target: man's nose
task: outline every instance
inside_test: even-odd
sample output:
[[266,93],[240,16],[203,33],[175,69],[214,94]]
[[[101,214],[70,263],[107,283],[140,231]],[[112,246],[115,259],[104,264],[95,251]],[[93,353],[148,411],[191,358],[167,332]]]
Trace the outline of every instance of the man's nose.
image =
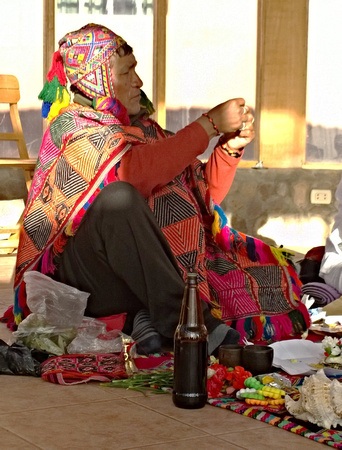
[[135,75],[133,81],[133,85],[139,87],[140,89],[143,85],[143,82],[137,73],[135,71]]

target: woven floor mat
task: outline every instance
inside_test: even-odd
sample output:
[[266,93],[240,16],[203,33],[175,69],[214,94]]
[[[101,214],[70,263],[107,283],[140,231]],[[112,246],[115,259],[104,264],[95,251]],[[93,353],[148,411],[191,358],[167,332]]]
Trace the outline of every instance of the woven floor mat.
[[325,444],[333,448],[342,449],[342,427],[338,427],[337,429],[324,429],[312,423],[298,420],[292,416],[284,409],[276,411],[266,410],[262,407],[255,406],[251,407],[245,403],[228,397],[220,397],[222,398],[210,399],[209,398],[208,403],[213,406],[219,407],[230,410],[239,414],[246,416],[291,432],[320,443]]

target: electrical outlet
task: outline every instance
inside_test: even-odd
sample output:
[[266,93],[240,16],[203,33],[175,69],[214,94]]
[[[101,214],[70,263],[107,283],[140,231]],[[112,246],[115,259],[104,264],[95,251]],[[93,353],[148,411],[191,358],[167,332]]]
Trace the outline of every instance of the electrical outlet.
[[326,190],[312,189],[311,192],[310,200],[312,204],[329,204],[331,203],[332,193],[331,195],[331,190]]

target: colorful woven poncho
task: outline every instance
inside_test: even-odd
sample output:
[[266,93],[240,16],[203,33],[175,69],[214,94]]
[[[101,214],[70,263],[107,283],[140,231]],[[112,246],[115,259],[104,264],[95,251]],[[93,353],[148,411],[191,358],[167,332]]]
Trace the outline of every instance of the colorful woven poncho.
[[172,182],[149,198],[149,203],[171,247],[185,278],[187,267],[195,267],[199,274],[199,285],[202,299],[210,304],[212,314],[230,324],[240,332],[241,336],[256,342],[270,342],[284,339],[300,334],[309,327],[310,321],[308,312],[304,304],[300,301],[301,283],[294,267],[282,250],[269,246],[262,241],[239,232],[229,227],[226,216],[220,206],[211,202],[204,175],[204,166],[200,161],[196,161]]
[[[149,198],[148,203],[170,245],[185,279],[188,266],[194,267],[199,273],[201,298],[211,305],[213,315],[219,317],[239,330],[242,336],[255,341],[273,341],[283,339],[304,331],[309,325],[309,316],[305,307],[300,301],[300,282],[294,268],[279,251],[258,240],[231,229],[222,210],[211,202],[205,178],[204,164],[196,159],[184,172]],[[117,170],[123,155],[134,145],[166,138],[169,134],[163,131],[152,119],[140,118],[130,126],[124,125],[111,113],[97,111],[89,107],[72,104],[60,113],[45,133],[34,178],[25,212],[24,225],[21,232],[15,279],[15,298],[13,312],[16,325],[29,314],[26,297],[23,275],[26,270],[38,270],[46,274],[53,273],[53,256],[62,251],[68,237],[76,232],[81,219],[96,196],[105,185],[118,180]],[[11,322],[11,311],[6,315]]]

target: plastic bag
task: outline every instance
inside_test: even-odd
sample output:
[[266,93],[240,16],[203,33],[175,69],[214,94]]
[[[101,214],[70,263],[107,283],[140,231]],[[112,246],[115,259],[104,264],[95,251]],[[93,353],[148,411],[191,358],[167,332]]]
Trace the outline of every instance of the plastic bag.
[[29,348],[44,351],[54,355],[61,355],[67,353],[67,347],[76,336],[78,327],[81,325],[88,298],[90,294],[56,281],[36,271],[29,271],[24,274],[24,280],[26,284],[27,298],[27,303],[31,312],[18,326],[17,331],[13,332],[13,336],[17,342],[23,344]]
[[49,354],[56,355],[61,355],[66,353],[68,344],[75,338],[77,331],[77,327],[62,327],[50,325],[48,324],[43,316],[35,313],[32,313],[24,319],[18,326],[17,331],[14,331],[12,334],[16,342],[23,344],[29,348],[48,352]]
[[47,355],[39,354],[20,344],[14,343],[9,345],[0,339],[0,374],[13,375],[30,375],[39,377],[41,373],[40,368],[40,364],[49,356]]
[[123,339],[130,339],[130,337],[125,335],[119,330],[114,330],[106,331],[106,324],[99,320],[92,318],[85,317],[81,325],[77,331],[77,335],[73,341],[68,345],[67,350],[68,354],[85,353],[120,353],[123,349]]
[[24,280],[26,284],[27,300],[27,304],[31,312],[38,314],[44,317],[47,324],[54,326],[65,327],[78,327],[82,322],[88,298],[90,294],[79,290],[75,288],[56,281],[47,276],[36,271],[27,271],[24,275]]

